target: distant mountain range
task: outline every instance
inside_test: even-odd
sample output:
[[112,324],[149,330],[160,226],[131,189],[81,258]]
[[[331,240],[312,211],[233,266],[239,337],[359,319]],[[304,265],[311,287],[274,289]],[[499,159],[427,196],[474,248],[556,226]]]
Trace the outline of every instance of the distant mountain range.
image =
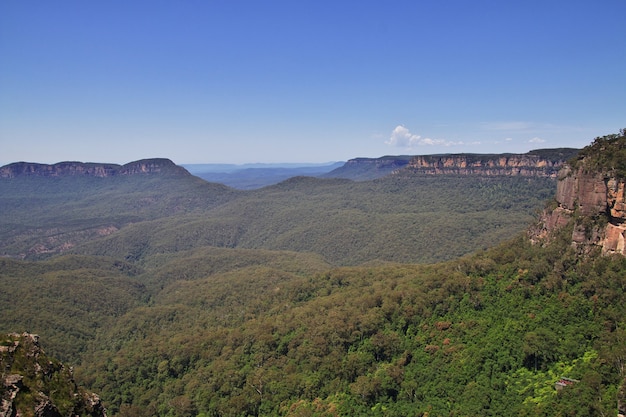
[[[554,195],[556,171],[576,150],[537,150],[529,154],[394,156],[354,159],[345,163],[320,166],[257,166],[227,173],[232,181],[208,182],[197,174],[196,168],[202,171],[234,168],[205,166],[193,167],[195,174],[165,158],[146,159],[122,165],[102,163],[63,162],[52,165],[20,162],[0,167],[0,255],[25,259],[38,259],[69,252],[119,256],[126,259],[141,259],[152,251],[170,251],[204,246],[230,247],[313,252],[336,264],[357,264],[374,260],[412,262],[429,262],[453,258],[502,240],[523,228],[547,198]],[[391,244],[406,234],[430,239],[415,238],[411,243]]]
[[376,158],[355,158],[347,161],[318,165],[280,164],[214,165],[210,164],[182,165],[193,174],[211,182],[217,182],[239,189],[253,189],[274,184],[295,176],[309,176],[325,178],[343,178],[358,181],[372,180],[392,174],[401,174],[405,172],[428,174],[529,176],[555,177],[558,170],[566,161],[576,156],[580,149],[568,148],[534,150],[523,154],[471,154],[467,153],[453,154],[384,156]]
[[356,158],[343,162],[334,162],[319,164],[284,163],[280,164],[186,164],[178,166],[168,159],[158,158],[139,160],[123,165],[104,163],[62,162],[50,165],[28,162],[17,162],[0,167],[0,178],[11,178],[21,176],[85,176],[104,177],[134,174],[165,173],[173,174],[190,173],[209,182],[218,183],[240,190],[256,189],[275,184],[293,177],[304,176],[326,178],[340,178],[362,181],[381,178],[390,174],[400,174],[410,172],[414,174],[427,174],[531,176],[555,177],[558,170],[566,161],[576,156],[580,149],[568,148],[534,150],[524,154],[451,154],[386,156],[375,158]]
[[278,183],[292,177],[299,176],[311,176],[316,177],[321,176],[338,168],[344,165],[344,162],[334,162],[322,164],[299,164],[295,163],[275,164],[245,164],[241,165],[225,164],[187,164],[181,165],[192,174],[197,176],[210,182],[217,182],[238,189],[254,189]]

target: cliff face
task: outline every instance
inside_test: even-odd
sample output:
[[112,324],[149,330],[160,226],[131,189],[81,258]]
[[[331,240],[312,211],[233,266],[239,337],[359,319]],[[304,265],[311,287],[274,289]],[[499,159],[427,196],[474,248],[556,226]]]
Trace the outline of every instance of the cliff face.
[[72,369],[46,356],[39,344],[39,339],[37,335],[27,333],[15,334],[4,335],[0,342],[0,417],[32,416],[39,417],[85,416],[98,417],[106,417],[106,412],[99,397],[76,386],[73,378]]
[[440,175],[438,174],[459,175],[510,176],[536,176],[556,178],[558,170],[562,167],[566,160],[578,150],[570,149],[548,150],[531,152],[524,154],[500,154],[488,155],[466,154],[433,155],[415,156],[403,170],[423,174]]
[[575,156],[580,150],[571,148],[537,150],[522,154],[451,154],[408,156],[386,156],[379,158],[357,158],[349,160],[341,167],[323,176],[364,180],[378,178],[391,174],[398,175],[412,174],[425,175],[469,175],[492,176],[536,176],[556,178],[558,171],[567,160]]
[[87,176],[96,177],[107,177],[127,175],[167,173],[173,173],[190,175],[185,169],[176,165],[169,159],[156,158],[140,160],[123,165],[94,163],[70,162],[62,162],[50,165],[46,164],[23,162],[18,162],[0,167],[0,178],[13,178],[26,176],[41,177]]
[[544,211],[537,228],[531,231],[531,239],[538,240],[549,237],[551,233],[573,221],[572,243],[583,251],[589,247],[600,246],[604,254],[614,253],[626,255],[626,200],[625,196],[626,180],[621,170],[614,168],[619,165],[613,160],[616,154],[626,147],[626,136],[611,135],[603,138],[597,138],[594,144],[584,149],[577,161],[573,161],[573,165],[566,164],[559,173],[555,198],[557,206],[553,209]]

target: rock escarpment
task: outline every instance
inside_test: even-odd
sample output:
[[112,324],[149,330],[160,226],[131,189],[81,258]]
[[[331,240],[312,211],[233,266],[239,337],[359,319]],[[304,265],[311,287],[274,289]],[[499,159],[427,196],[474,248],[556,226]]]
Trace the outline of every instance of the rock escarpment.
[[79,388],[74,381],[72,370],[61,363],[50,358],[41,349],[38,336],[28,333],[16,334],[5,335],[0,341],[0,417],[32,416],[39,417],[83,416],[100,417],[106,417],[106,412],[100,399],[97,395]]
[[568,159],[572,158],[578,153],[580,149],[566,148],[536,150],[523,154],[448,154],[405,156],[386,156],[378,158],[357,158],[349,160],[340,168],[334,170],[323,176],[328,177],[347,178],[355,180],[365,180],[378,178],[388,175],[433,175],[524,176],[556,178],[558,171]]
[[617,253],[626,256],[626,201],[625,197],[626,179],[626,157],[626,138],[623,130],[620,135],[611,135],[596,139],[594,143],[582,151],[577,159],[574,159],[564,166],[559,173],[555,198],[557,207],[545,210],[538,227],[531,232],[531,239],[540,240],[549,237],[551,233],[573,222],[572,243],[583,251],[597,245],[602,248],[603,253]]
[[566,160],[576,154],[579,150],[567,148],[560,149],[548,149],[533,151],[523,154],[462,154],[426,155],[414,157],[403,170],[424,174],[439,175],[443,174],[452,175],[513,176],[535,176],[556,178],[558,170],[562,167]]
[[100,163],[66,162],[62,162],[54,164],[43,164],[27,162],[18,162],[0,167],[0,178],[12,178],[29,176],[40,177],[88,176],[93,177],[106,177],[143,174],[172,173],[190,175],[185,169],[176,165],[170,159],[156,158],[136,161],[123,165]]

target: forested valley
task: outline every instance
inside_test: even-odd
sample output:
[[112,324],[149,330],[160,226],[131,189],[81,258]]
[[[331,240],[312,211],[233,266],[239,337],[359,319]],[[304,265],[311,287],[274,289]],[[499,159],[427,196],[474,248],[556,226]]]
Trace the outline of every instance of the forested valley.
[[[556,180],[550,178],[393,175],[366,181],[297,177],[270,187],[243,192],[176,173],[138,178],[22,178],[1,182],[0,332],[37,332],[45,351],[74,366],[77,382],[100,395],[111,416],[571,416],[616,415],[624,399],[626,257],[601,253],[600,247],[572,245],[575,228],[607,223],[603,217],[587,218],[576,212],[571,221],[543,239],[530,239],[528,230],[536,226],[540,210],[553,208]],[[597,139],[571,164],[623,177],[620,157],[605,156],[625,153],[626,139],[623,133]]]

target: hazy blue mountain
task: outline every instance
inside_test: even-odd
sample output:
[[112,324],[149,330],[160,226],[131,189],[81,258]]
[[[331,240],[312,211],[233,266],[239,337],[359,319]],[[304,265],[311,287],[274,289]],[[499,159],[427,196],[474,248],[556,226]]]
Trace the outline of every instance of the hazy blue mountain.
[[238,189],[256,189],[275,184],[295,176],[320,176],[334,170],[339,167],[343,166],[344,162],[331,162],[322,164],[301,164],[297,163],[265,164],[260,163],[236,165],[237,164],[190,164],[182,165],[192,174],[208,181],[219,183]]

